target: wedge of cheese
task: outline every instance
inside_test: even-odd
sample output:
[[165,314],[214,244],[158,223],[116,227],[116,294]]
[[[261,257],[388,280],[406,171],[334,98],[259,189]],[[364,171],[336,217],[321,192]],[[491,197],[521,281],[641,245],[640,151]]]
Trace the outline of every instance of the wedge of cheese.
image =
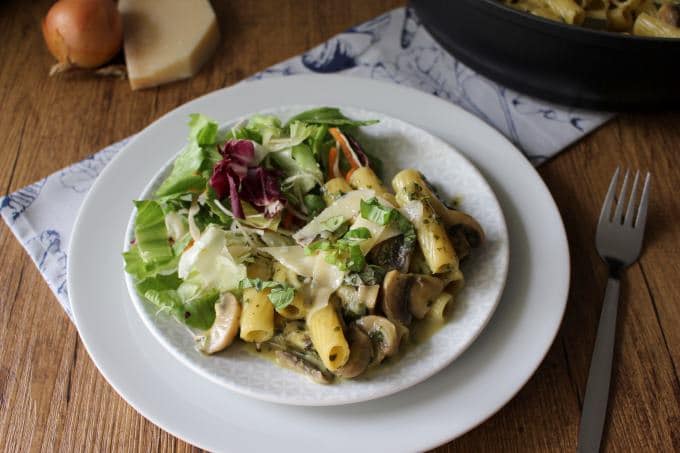
[[219,42],[220,37],[216,17],[208,0],[119,0],[119,9],[122,15],[124,27],[124,48],[129,80],[133,90],[145,88],[193,76],[214,52]]

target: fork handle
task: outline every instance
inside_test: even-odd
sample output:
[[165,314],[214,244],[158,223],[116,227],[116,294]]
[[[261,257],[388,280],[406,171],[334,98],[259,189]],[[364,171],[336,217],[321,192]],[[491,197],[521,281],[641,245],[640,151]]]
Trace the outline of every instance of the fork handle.
[[600,444],[605,420],[608,401],[614,347],[620,283],[619,279],[612,276],[608,280],[596,337],[587,383],[579,432],[577,453],[595,453],[599,451]]

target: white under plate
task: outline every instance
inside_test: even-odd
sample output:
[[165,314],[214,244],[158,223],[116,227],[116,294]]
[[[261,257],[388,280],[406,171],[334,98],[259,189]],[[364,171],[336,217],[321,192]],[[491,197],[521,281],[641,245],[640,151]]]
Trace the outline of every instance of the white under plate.
[[[553,199],[537,173],[516,148],[492,128],[452,104],[412,89],[364,79],[332,76],[299,76],[244,83],[204,96],[169,113],[144,131],[106,167],[89,193],[76,222],[69,254],[68,287],[76,323],[84,344],[99,370],[122,397],[152,422],[195,445],[214,451],[270,451],[274,450],[317,451],[413,451],[435,447],[473,428],[497,411],[524,385],[543,359],[558,330],[566,304],[569,281],[569,256],[563,225]],[[198,111],[216,118],[234,118],[282,104],[346,105],[381,112],[427,130],[452,145],[472,161],[490,183],[503,209],[511,243],[511,258],[507,284],[500,303],[489,324],[472,346],[449,366],[426,381],[394,395],[369,402],[329,407],[302,407],[273,404],[241,396],[187,368],[162,346],[145,326],[129,299],[121,267],[120,246],[130,213],[130,201],[139,195],[154,173],[173,155],[186,136],[186,115]]]
[[[359,140],[372,154],[381,158],[384,164],[385,181],[389,182],[396,173],[405,168],[417,168],[436,186],[445,199],[460,199],[460,208],[477,219],[485,230],[486,240],[463,265],[466,285],[458,296],[448,322],[428,340],[411,347],[398,361],[384,365],[367,376],[326,386],[312,382],[300,374],[279,367],[270,361],[257,357],[237,344],[218,354],[207,356],[197,351],[193,336],[169,314],[160,312],[136,293],[132,276],[126,276],[130,296],[146,325],[167,348],[183,362],[204,376],[232,390],[266,401],[300,405],[331,405],[355,403],[389,395],[421,382],[449,364],[469,346],[487,324],[501,296],[508,269],[508,241],[506,225],[499,205],[490,187],[470,162],[444,142],[421,129],[383,114],[342,106],[341,111],[350,118],[359,120],[378,119],[378,124],[362,128]],[[149,199],[167,176],[174,161],[173,157],[159,173],[149,175],[150,182],[138,199]],[[154,142],[160,152],[172,154],[173,146],[165,141],[171,123],[167,122],[152,133]],[[258,112],[277,115],[284,123],[291,117],[314,106],[283,106]],[[124,242],[128,246],[134,235],[134,213],[132,213]],[[130,145],[127,152],[139,155],[145,150],[140,140]],[[217,116],[216,121],[229,120],[224,127],[229,128],[244,118],[224,118]],[[177,151],[184,146],[184,141],[173,145]]]

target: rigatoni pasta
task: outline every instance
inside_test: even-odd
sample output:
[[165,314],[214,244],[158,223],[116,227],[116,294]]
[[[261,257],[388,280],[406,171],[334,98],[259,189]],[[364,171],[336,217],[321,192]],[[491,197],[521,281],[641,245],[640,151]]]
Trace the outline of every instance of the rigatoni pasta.
[[[303,293],[299,291],[295,291],[295,294],[291,303],[283,307],[276,309],[277,313],[286,319],[297,320],[304,319],[308,308],[305,305]],[[272,280],[284,284],[288,284],[298,286],[299,284],[293,272],[280,263],[277,262],[273,264],[273,271]],[[291,274],[293,275],[291,279]]]
[[343,332],[343,328],[337,313],[332,304],[328,304],[322,308],[310,314],[307,320],[307,323],[312,342],[321,359],[325,367],[331,371],[335,371],[341,368],[347,362],[350,352],[349,346]]
[[240,338],[247,342],[261,343],[270,339],[274,333],[274,308],[268,298],[270,290],[266,289],[261,292],[254,288],[248,288],[243,291],[242,304],[243,304],[240,322]]
[[395,176],[392,182],[396,195],[397,202],[406,212],[417,231],[418,240],[421,250],[430,269],[434,274],[458,270],[458,258],[441,219],[436,213],[424,191],[425,184],[420,175],[417,171],[408,169],[402,171]]
[[680,3],[676,0],[502,0],[503,3],[513,8],[545,18],[569,24],[580,25],[641,36],[661,38],[680,38]]

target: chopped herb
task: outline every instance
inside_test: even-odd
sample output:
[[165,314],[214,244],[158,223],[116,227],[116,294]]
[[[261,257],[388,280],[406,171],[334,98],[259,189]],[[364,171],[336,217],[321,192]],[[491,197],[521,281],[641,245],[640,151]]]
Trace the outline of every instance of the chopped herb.
[[378,202],[376,198],[371,198],[369,201],[361,200],[360,207],[361,216],[366,219],[380,225],[386,225],[394,219],[394,214],[395,210],[392,208],[384,206]]
[[284,309],[293,302],[295,294],[294,288],[284,283],[272,281],[268,281],[257,278],[252,279],[248,278],[239,281],[239,288],[243,289],[248,288],[253,288],[260,292],[261,292],[265,289],[270,289],[268,296],[269,300],[277,310]]
[[305,247],[304,251],[307,256],[313,255],[320,251],[326,252],[324,259],[327,263],[335,266],[344,271],[357,272],[361,271],[365,266],[365,258],[359,244],[362,241],[371,237],[370,230],[364,227],[360,227],[346,232],[341,238],[334,242],[327,240],[319,240],[312,243]]
[[357,240],[362,240],[368,239],[372,237],[370,231],[365,227],[359,227],[354,229],[350,229],[342,238],[341,240],[347,240],[351,242]]
[[384,206],[379,203],[375,197],[367,201],[362,200],[360,209],[362,217],[375,223],[383,225],[394,222],[396,226],[404,236],[405,246],[409,248],[415,246],[416,236],[415,227],[396,209]]

